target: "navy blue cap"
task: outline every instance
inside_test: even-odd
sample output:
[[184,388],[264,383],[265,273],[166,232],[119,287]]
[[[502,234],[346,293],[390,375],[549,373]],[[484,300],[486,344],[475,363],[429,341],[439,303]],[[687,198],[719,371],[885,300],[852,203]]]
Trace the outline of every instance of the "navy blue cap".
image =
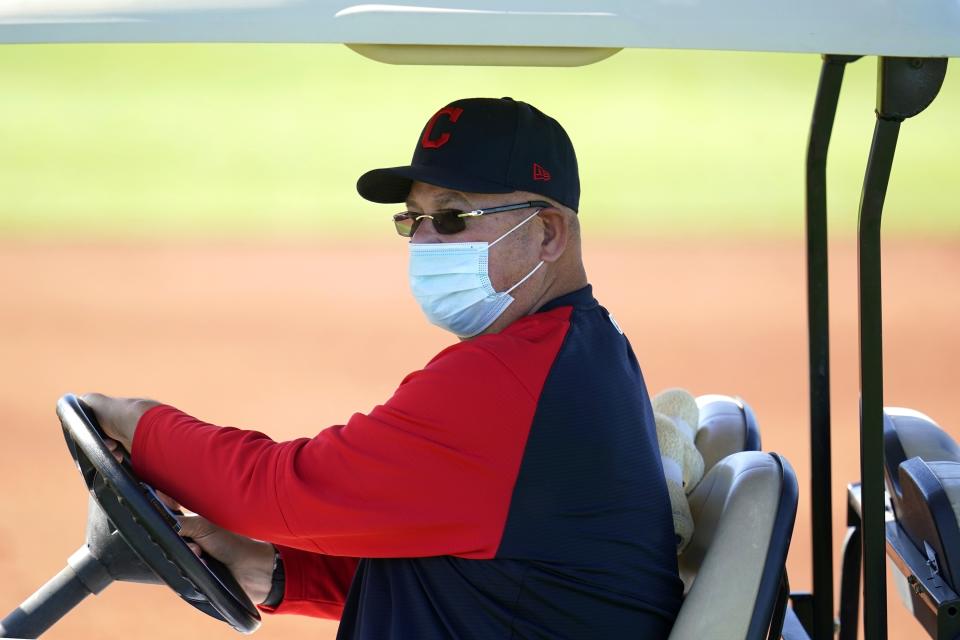
[[455,101],[436,112],[428,121],[422,131],[409,166],[375,169],[363,174],[357,182],[357,190],[364,199],[380,203],[400,203],[407,199],[413,180],[445,188],[474,193],[507,193],[518,190],[546,196],[573,210],[578,211],[580,191],[577,161],[572,143],[559,123],[529,104],[511,99],[472,98]]

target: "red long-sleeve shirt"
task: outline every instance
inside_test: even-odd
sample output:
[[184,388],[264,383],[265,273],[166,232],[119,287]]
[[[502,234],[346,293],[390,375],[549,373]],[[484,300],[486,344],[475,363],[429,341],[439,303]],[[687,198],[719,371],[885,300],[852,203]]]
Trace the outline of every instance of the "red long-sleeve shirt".
[[480,337],[445,349],[423,369],[406,377],[389,401],[312,437],[277,443],[262,433],[210,425],[169,406],[156,406],[141,417],[132,446],[132,461],[138,476],[224,528],[279,545],[286,570],[287,589],[278,611],[342,618],[342,638],[505,637],[506,630],[533,623],[576,638],[581,627],[592,638],[612,637],[624,624],[659,635],[668,626],[679,604],[680,583],[677,577],[671,516],[646,391],[630,346],[586,288],[559,299],[495,335]]

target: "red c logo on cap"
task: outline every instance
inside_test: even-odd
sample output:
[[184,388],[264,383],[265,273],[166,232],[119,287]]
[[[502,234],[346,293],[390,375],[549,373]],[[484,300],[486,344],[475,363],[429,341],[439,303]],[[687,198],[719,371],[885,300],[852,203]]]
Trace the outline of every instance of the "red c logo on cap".
[[438,119],[442,115],[447,115],[451,123],[456,123],[463,111],[463,108],[447,106],[441,109],[430,118],[423,132],[421,144],[423,148],[439,148],[448,142],[450,138],[450,133],[445,132],[436,139],[431,139],[432,130]]

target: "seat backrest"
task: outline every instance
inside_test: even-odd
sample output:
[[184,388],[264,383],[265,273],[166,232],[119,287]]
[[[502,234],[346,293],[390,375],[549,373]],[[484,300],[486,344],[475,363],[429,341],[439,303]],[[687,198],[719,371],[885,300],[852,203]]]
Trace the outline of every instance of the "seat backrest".
[[745,451],[730,455],[716,463],[688,498],[696,529],[690,543],[678,558],[680,574],[688,590],[670,636],[670,640],[689,640],[707,638],[714,640],[758,640],[765,638],[775,609],[796,514],[798,489],[795,474],[787,461],[776,454],[761,452]]
[[742,451],[759,451],[761,447],[759,428],[752,410],[742,399],[725,395],[711,394],[697,397],[696,401],[700,412],[698,429],[695,436],[695,443],[704,460],[704,474],[708,473],[713,466],[728,455]]
[[885,477],[895,515],[899,518],[901,513],[902,489],[900,483],[899,467],[904,462],[912,458],[918,457],[926,462],[960,462],[960,448],[949,434],[945,432],[927,415],[911,409],[887,406],[884,410],[884,443]]
[[954,591],[960,586],[960,497],[960,463],[951,461],[927,462],[915,456],[899,466],[899,483],[902,489],[902,505],[896,521],[917,549],[928,558],[933,553],[936,564],[928,567],[935,570]]

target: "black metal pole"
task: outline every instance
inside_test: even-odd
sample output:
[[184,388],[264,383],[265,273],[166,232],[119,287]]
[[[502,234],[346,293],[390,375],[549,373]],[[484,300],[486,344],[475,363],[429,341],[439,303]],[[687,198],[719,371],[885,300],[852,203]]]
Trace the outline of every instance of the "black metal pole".
[[85,545],[69,559],[67,566],[30,596],[0,622],[0,637],[9,638],[37,638],[81,602],[89,595],[98,593],[113,580],[97,559],[92,558]]
[[833,589],[832,495],[831,448],[828,276],[827,209],[826,171],[827,154],[846,63],[856,60],[859,56],[842,56],[824,55],[809,135],[806,164],[806,229],[810,426],[813,574],[811,636],[815,640],[828,640],[834,636]]
[[881,279],[881,217],[901,121],[922,112],[936,98],[945,76],[947,62],[945,58],[903,58],[881,57],[878,62],[877,119],[861,196],[858,238],[858,266],[861,408],[861,515],[862,523],[864,623],[865,640],[886,640],[885,521],[883,425],[883,363]]
[[883,381],[881,279],[881,222],[883,206],[893,161],[900,124],[900,120],[883,118],[878,115],[869,157],[860,204],[858,253],[861,411],[861,458],[864,621],[865,640],[883,640],[887,639],[885,560],[885,528],[883,454]]

